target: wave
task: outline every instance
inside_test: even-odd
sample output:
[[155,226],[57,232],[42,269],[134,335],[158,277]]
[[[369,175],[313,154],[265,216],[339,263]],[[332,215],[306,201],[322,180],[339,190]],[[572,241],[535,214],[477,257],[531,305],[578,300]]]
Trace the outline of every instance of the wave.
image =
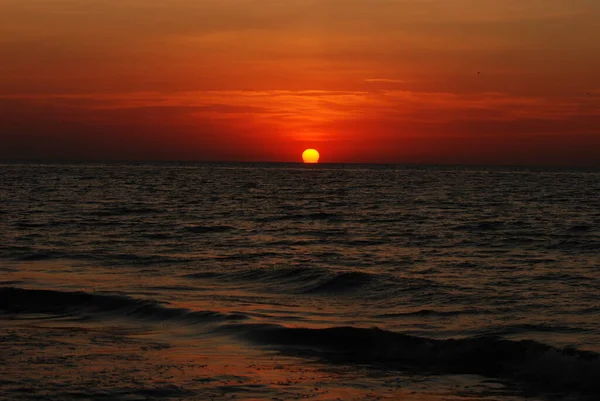
[[235,272],[201,272],[187,275],[184,277],[195,279],[211,279],[223,282],[231,282],[243,284],[262,284],[266,287],[272,287],[298,293],[309,294],[339,293],[357,290],[382,278],[383,275],[357,271],[343,271],[333,273],[329,270],[322,268],[270,268],[268,269],[248,269]]
[[36,250],[13,247],[13,248],[5,252],[0,251],[0,258],[4,257],[10,260],[22,262],[33,262],[65,259],[66,260],[91,261],[98,264],[110,266],[122,265],[133,266],[147,266],[161,264],[173,265],[174,264],[188,263],[193,260],[182,256],[173,256],[158,254],[139,254],[114,252],[98,253],[89,252],[85,253],[69,252],[63,252],[59,250]]
[[234,227],[228,226],[221,226],[218,225],[214,226],[198,226],[186,227],[185,230],[186,231],[190,233],[198,234],[217,233],[221,233],[231,231],[235,229]]
[[98,210],[88,212],[87,215],[91,216],[102,217],[117,217],[122,216],[141,215],[160,214],[164,211],[156,208],[140,207],[117,207],[115,208],[109,208]]
[[516,381],[526,386],[543,391],[553,391],[576,392],[588,395],[600,392],[600,357],[597,353],[569,348],[557,348],[532,340],[513,341],[494,336],[441,340],[420,337],[373,328],[337,327],[324,329],[292,328],[277,325],[233,324],[222,328],[233,332],[254,343],[274,347],[285,353],[316,356],[324,360],[339,363],[365,363],[392,369],[414,369],[447,374],[474,374]]
[[235,272],[216,272],[212,271],[195,273],[186,275],[185,277],[201,279],[208,278],[214,278],[222,281],[243,282],[260,282],[283,281],[294,280],[303,278],[310,279],[318,278],[327,273],[327,269],[311,268],[253,268],[249,269],[239,270]]
[[333,271],[329,269],[316,267],[271,267],[269,268],[248,268],[232,272],[224,271],[206,271],[184,275],[183,277],[189,279],[207,280],[225,284],[231,284],[238,288],[250,288],[268,292],[300,294],[310,296],[332,296],[353,295],[367,298],[373,301],[380,301],[392,299],[398,299],[399,295],[405,296],[410,293],[420,297],[443,296],[451,296],[452,291],[456,292],[458,287],[453,284],[445,284],[419,277],[396,277],[386,272],[379,273],[366,271],[348,270]]
[[294,220],[299,221],[305,220],[314,221],[339,221],[343,219],[343,216],[339,214],[322,212],[317,213],[297,214],[287,214],[264,217],[254,219],[255,221],[260,222],[270,222]]
[[574,225],[568,229],[569,232],[576,233],[584,233],[595,230],[594,229],[594,226],[588,225]]
[[0,313],[11,315],[44,314],[77,316],[103,314],[112,317],[126,317],[154,321],[181,321],[189,324],[224,321],[236,321],[246,319],[248,316],[239,313],[229,314],[212,311],[192,311],[187,309],[166,307],[155,301],[135,299],[127,296],[98,294],[83,292],[68,292],[49,290],[37,290],[12,287],[0,287]]
[[580,328],[564,325],[536,324],[516,324],[512,325],[498,326],[491,328],[485,329],[485,331],[478,334],[490,336],[502,336],[534,332],[543,333],[588,333],[589,329]]
[[355,290],[366,285],[367,285],[375,280],[375,275],[370,273],[355,271],[337,273],[335,276],[329,278],[325,281],[305,291],[307,293],[337,293]]
[[43,228],[48,227],[54,225],[50,223],[43,223],[23,222],[18,222],[13,224],[14,227],[21,229],[30,229]]
[[592,279],[583,275],[573,274],[562,272],[552,272],[530,277],[530,280],[535,281],[561,282],[584,282]]
[[496,230],[505,226],[505,222],[501,221],[483,221],[475,223],[459,225],[452,228],[455,230],[460,231],[481,231]]
[[28,262],[49,260],[52,259],[58,259],[65,256],[59,252],[51,251],[33,251],[17,255],[12,255],[14,260]]
[[470,309],[460,310],[440,311],[428,309],[421,309],[423,310],[411,311],[409,312],[391,313],[376,315],[375,318],[395,318],[416,316],[421,317],[448,317],[464,315],[475,315],[492,314],[493,312],[489,310],[483,309]]
[[600,241],[596,240],[595,237],[585,238],[581,236],[575,236],[564,239],[553,241],[544,247],[547,249],[554,250],[561,250],[566,251],[570,253],[585,253],[590,252],[596,254],[598,249],[600,249]]
[[322,329],[289,327],[273,324],[260,324],[245,320],[249,317],[238,313],[228,314],[212,311],[195,311],[179,308],[171,308],[155,301],[135,299],[129,296],[27,289],[12,287],[0,287],[0,313],[14,316],[47,314],[60,316],[73,316],[105,318],[131,318],[147,322],[170,322],[187,325],[207,323],[216,323],[212,333],[234,335],[257,345],[268,346],[286,354],[319,358],[324,362],[342,364],[363,364],[389,369],[418,371],[445,374],[474,374],[514,381],[528,387],[542,391],[561,391],[592,395],[600,392],[600,357],[597,353],[569,348],[558,348],[531,340],[516,341],[488,335],[461,339],[441,340],[421,337],[374,328],[336,327]]

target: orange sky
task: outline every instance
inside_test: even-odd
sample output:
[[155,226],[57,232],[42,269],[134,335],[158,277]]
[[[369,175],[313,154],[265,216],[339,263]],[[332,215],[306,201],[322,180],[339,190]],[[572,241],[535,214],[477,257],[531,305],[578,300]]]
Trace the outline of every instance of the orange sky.
[[305,147],[318,148],[323,162],[600,165],[600,0],[107,0],[0,0],[0,159],[88,159],[258,161],[298,161]]

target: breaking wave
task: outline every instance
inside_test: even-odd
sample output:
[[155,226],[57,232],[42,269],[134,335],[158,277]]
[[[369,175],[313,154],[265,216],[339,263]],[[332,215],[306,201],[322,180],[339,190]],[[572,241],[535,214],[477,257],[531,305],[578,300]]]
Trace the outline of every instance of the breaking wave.
[[[135,299],[128,296],[46,290],[37,290],[12,287],[0,287],[0,313],[11,316],[25,317],[29,314],[47,314],[61,316],[89,316],[97,318],[127,318],[145,322],[168,322],[190,326],[205,323],[218,324],[211,332],[216,335],[232,335],[258,345],[274,348],[283,353],[301,356],[317,357],[326,362],[340,364],[363,364],[390,369],[429,372],[443,374],[475,374],[512,381],[540,391],[557,391],[587,395],[597,394],[600,390],[600,356],[594,352],[577,350],[573,348],[558,348],[531,340],[516,341],[490,335],[460,339],[441,340],[415,336],[376,328],[334,327],[324,329],[306,328],[294,328],[272,324],[261,324],[250,321],[248,316],[238,313],[229,314],[212,311],[195,311],[179,308],[171,308],[152,300]],[[433,313],[428,310],[415,313]]]
[[11,287],[1,287],[0,292],[0,313],[11,315],[44,314],[81,316],[85,315],[106,314],[112,317],[126,317],[153,321],[181,321],[190,324],[208,322],[242,320],[247,317],[242,314],[228,314],[212,311],[192,311],[187,309],[166,307],[155,301],[135,299],[127,296],[115,295],[94,294],[85,292],[67,292],[48,290],[36,290]]
[[261,345],[273,346],[287,353],[316,356],[337,363],[366,363],[396,369],[419,369],[436,373],[473,374],[516,381],[530,387],[543,391],[575,392],[587,395],[597,394],[600,390],[600,356],[596,353],[569,348],[557,348],[532,340],[513,341],[496,336],[477,337],[461,339],[436,340],[373,328],[337,327],[325,329],[295,328],[273,325],[253,325],[243,324],[225,326],[228,330],[238,333],[248,340]]

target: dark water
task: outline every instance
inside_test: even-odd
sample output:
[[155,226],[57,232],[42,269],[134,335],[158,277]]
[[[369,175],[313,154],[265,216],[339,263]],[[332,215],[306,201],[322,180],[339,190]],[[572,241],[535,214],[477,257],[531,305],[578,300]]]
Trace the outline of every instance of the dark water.
[[445,400],[597,399],[600,389],[600,172],[541,169],[363,166],[114,164],[110,165],[0,164],[0,399],[378,399]]

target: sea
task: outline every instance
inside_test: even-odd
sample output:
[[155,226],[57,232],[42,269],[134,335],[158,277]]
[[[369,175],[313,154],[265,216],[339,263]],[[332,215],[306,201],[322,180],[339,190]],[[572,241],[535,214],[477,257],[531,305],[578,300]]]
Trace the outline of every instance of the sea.
[[216,163],[0,163],[0,400],[393,400],[444,401],[599,400],[600,390],[600,169],[438,166]]

